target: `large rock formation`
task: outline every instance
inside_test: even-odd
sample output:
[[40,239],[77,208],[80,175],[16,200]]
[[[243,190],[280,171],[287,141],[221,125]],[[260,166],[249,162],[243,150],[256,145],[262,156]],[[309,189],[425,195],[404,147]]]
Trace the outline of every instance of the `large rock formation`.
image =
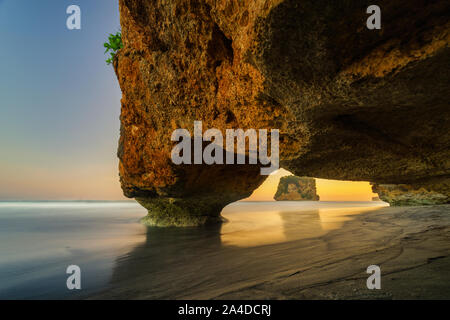
[[[450,203],[450,197],[446,194],[430,190],[424,187],[420,187],[402,184],[398,185],[392,184],[373,184],[372,189],[374,193],[378,193],[380,199],[388,203],[393,206],[407,206],[430,205]],[[445,189],[441,187],[440,190]]]
[[306,177],[299,177],[293,175],[289,176],[281,177],[278,186],[277,190],[273,198],[278,201],[318,201],[319,197],[316,192],[316,183],[314,178]]
[[192,129],[194,120],[202,120],[204,128],[255,128],[276,128],[280,130],[280,147],[282,166],[299,176],[417,185],[424,185],[433,190],[449,179],[449,77],[450,1],[389,0],[377,1],[382,11],[382,30],[367,30],[366,25],[366,9],[373,1],[271,0],[216,1],[208,0],[119,0],[124,47],[118,54],[114,66],[123,93],[119,150],[121,184],[126,196],[135,198],[149,210],[148,222],[159,225],[194,225],[219,221],[221,208],[229,203],[248,196],[265,179],[260,174],[258,165],[174,165],[170,159],[172,130],[179,128]]

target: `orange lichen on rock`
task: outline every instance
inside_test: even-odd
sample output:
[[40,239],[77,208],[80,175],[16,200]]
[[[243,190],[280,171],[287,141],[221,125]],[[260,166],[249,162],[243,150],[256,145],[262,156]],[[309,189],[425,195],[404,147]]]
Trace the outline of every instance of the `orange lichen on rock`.
[[265,180],[257,165],[176,165],[171,162],[172,131],[181,128],[192,131],[194,121],[202,121],[204,129],[216,128],[224,132],[227,128],[280,129],[280,158],[282,166],[299,176],[352,180],[362,180],[380,183],[411,184],[448,179],[450,166],[448,125],[449,115],[449,21],[450,3],[445,1],[403,0],[380,0],[378,4],[382,9],[382,30],[368,30],[365,25],[370,1],[258,0],[231,1],[195,0],[159,1],[119,0],[124,48],[119,51],[113,63],[122,92],[121,132],[118,151],[121,183],[126,196],[135,198],[149,210],[148,223],[160,225],[193,225],[220,221],[220,211],[226,204],[246,197]]

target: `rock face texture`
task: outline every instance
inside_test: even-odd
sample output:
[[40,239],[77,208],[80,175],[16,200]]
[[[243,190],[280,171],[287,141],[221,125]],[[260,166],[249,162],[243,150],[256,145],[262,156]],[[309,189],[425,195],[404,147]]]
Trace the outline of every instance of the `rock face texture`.
[[402,184],[398,185],[390,184],[373,184],[372,189],[374,193],[378,193],[381,200],[387,202],[392,206],[412,206],[429,205],[450,203],[450,197],[446,194],[430,190],[424,187],[416,187],[409,185]]
[[382,29],[368,31],[366,9],[373,1],[277,0],[231,0],[227,1],[199,0],[119,0],[124,47],[117,55],[114,65],[122,92],[121,132],[118,151],[121,183],[125,195],[136,199],[149,210],[148,223],[159,225],[195,225],[219,221],[222,206],[247,196],[264,181],[257,165],[174,165],[169,157],[174,143],[170,140],[172,131],[179,128],[192,130],[194,120],[203,121],[203,128],[280,129],[280,165],[299,176],[352,180],[363,180],[383,184],[405,184],[420,186],[448,195],[448,190],[437,190],[449,179],[450,157],[449,111],[450,57],[450,1],[393,0],[377,2],[382,11]]
[[319,197],[316,192],[316,183],[314,178],[306,177],[299,177],[293,175],[289,176],[281,177],[278,186],[274,199],[278,201],[318,201]]

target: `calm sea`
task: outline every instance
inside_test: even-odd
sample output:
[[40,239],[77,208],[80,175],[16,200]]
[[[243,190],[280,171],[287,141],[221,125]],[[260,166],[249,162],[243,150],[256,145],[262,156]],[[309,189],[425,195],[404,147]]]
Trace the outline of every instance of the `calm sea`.
[[[147,284],[149,293],[155,292],[155,297],[170,298],[169,287],[178,282],[181,287],[191,281],[190,277],[198,279],[204,264],[195,265],[196,257],[212,257],[220,262],[221,272],[225,274],[232,261],[229,257],[245,251],[232,251],[233,248],[244,248],[247,256],[255,248],[273,244],[324,236],[330,230],[341,228],[345,222],[357,215],[387,205],[381,202],[237,202],[226,207],[222,214],[229,221],[221,226],[198,228],[151,228],[141,225],[138,220],[146,215],[146,210],[134,202],[92,202],[0,202],[0,299],[69,299],[89,296],[107,290],[122,282],[131,283],[138,280],[142,273],[155,273],[155,282]],[[81,290],[68,290],[66,286],[67,277],[66,270],[69,265],[78,265],[81,269]],[[187,263],[191,264],[189,269],[182,267]]]

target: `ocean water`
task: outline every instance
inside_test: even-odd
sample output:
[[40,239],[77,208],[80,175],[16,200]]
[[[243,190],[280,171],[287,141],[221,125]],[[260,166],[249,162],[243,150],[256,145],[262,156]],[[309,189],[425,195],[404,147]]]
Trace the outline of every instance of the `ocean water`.
[[[0,299],[61,299],[73,297],[79,293],[87,293],[96,290],[109,281],[116,258],[130,250],[145,237],[145,227],[136,222],[147,212],[135,202],[0,202]],[[77,265],[81,268],[82,280],[82,288],[80,292],[68,290],[66,286],[66,268],[70,265]]]
[[[74,299],[94,296],[98,293],[112,292],[108,297],[123,298],[131,297],[135,287],[139,287],[147,297],[160,298],[176,298],[195,284],[206,283],[210,291],[221,285],[205,271],[209,268],[215,274],[233,277],[234,271],[240,268],[239,277],[252,278],[252,264],[248,259],[259,252],[262,247],[294,241],[299,245],[308,245],[308,239],[322,237],[332,230],[339,229],[356,215],[375,210],[388,205],[382,202],[236,202],[224,208],[222,215],[229,221],[222,225],[199,228],[165,228],[145,227],[138,222],[147,211],[135,202],[0,202],[0,299]],[[66,286],[67,277],[66,270],[69,265],[78,265],[81,269],[81,290],[68,290]],[[151,279],[143,284],[140,280],[145,275]],[[208,261],[216,261],[212,268]]]

